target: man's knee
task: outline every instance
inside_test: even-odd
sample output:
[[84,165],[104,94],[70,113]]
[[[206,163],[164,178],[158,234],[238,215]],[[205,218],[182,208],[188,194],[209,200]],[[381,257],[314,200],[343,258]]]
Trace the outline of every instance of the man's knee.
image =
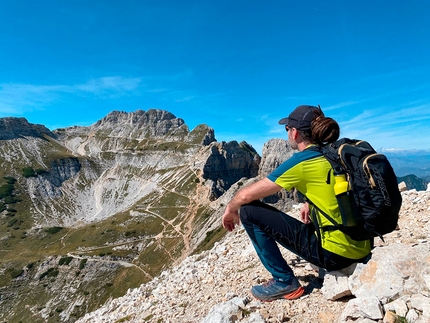
[[244,204],[246,205],[242,205],[239,212],[241,222],[243,223],[250,222],[252,218],[253,209],[256,207],[250,204]]
[[265,204],[260,201],[253,201],[249,203],[242,205],[240,209],[240,218],[242,222],[247,222],[254,223],[259,220],[259,218],[261,215],[264,208]]

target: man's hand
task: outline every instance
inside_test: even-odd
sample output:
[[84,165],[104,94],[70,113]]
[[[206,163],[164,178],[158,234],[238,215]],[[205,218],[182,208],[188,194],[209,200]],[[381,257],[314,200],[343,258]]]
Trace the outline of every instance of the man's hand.
[[240,223],[239,210],[241,206],[251,202],[273,194],[281,190],[282,187],[266,178],[260,180],[239,190],[228,204],[222,218],[222,223],[223,227],[229,231],[234,230],[235,226]]
[[309,208],[309,204],[307,203],[305,203],[302,208],[300,212],[300,217],[302,222],[306,224],[310,223],[311,222],[309,214],[310,214]]
[[240,223],[240,219],[238,211],[229,211],[231,210],[227,207],[225,212],[223,215],[222,219],[222,223],[223,227],[229,231],[233,231],[236,225]]

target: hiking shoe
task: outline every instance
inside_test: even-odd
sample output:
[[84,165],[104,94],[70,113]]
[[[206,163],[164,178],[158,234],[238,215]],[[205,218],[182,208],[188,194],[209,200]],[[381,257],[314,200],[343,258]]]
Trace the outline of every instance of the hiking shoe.
[[302,296],[304,292],[304,288],[300,284],[297,279],[293,278],[293,280],[289,284],[279,281],[277,281],[272,278],[269,281],[262,285],[253,286],[251,290],[252,295],[259,300],[269,302],[278,299],[286,299],[291,300],[296,299]]

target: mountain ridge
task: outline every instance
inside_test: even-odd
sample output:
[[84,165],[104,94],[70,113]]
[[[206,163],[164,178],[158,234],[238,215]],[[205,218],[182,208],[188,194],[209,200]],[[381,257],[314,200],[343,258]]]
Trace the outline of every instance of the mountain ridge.
[[[72,322],[89,310],[95,309],[110,297],[117,297],[129,288],[147,281],[172,264],[198,249],[209,247],[223,235],[212,203],[242,178],[258,176],[260,157],[247,142],[217,142],[212,128],[201,124],[190,131],[183,120],[166,111],[152,109],[128,113],[114,111],[91,126],[86,127],[76,126],[49,131],[43,126],[30,124],[23,118],[0,119],[5,125],[0,142],[0,185],[6,193],[0,196],[0,287],[4,296],[0,301],[0,320],[43,322]],[[22,311],[19,304],[26,304]]]

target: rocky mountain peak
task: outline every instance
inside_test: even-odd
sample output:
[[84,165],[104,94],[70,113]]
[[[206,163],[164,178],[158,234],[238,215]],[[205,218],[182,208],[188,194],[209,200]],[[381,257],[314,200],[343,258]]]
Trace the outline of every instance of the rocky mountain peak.
[[147,111],[141,110],[136,110],[135,112],[115,111],[110,112],[109,114],[97,122],[94,126],[98,126],[104,124],[118,124],[122,123],[137,124],[137,125],[146,124],[146,125],[156,123],[162,121],[166,121],[171,120],[178,119],[178,123],[183,124],[184,122],[181,118],[176,118],[173,114],[169,112],[164,110],[155,109],[151,109]]
[[266,176],[274,169],[278,166],[284,161],[292,156],[294,152],[289,145],[287,140],[281,139],[271,139],[263,145],[262,154],[262,158],[259,171],[259,176]]
[[141,132],[147,135],[156,136],[164,136],[171,132],[185,125],[187,132],[188,130],[183,119],[177,118],[171,113],[167,111],[156,109],[151,109],[147,111],[139,110],[129,113],[121,111],[114,111],[110,113],[105,117],[94,124],[91,128],[94,129],[111,129],[115,132],[119,132],[122,129],[128,129],[134,132]]
[[49,129],[42,125],[31,124],[24,118],[8,117],[6,118],[0,118],[0,140],[9,140],[21,138],[26,137],[44,138],[44,135],[47,135],[51,137],[56,137]]

